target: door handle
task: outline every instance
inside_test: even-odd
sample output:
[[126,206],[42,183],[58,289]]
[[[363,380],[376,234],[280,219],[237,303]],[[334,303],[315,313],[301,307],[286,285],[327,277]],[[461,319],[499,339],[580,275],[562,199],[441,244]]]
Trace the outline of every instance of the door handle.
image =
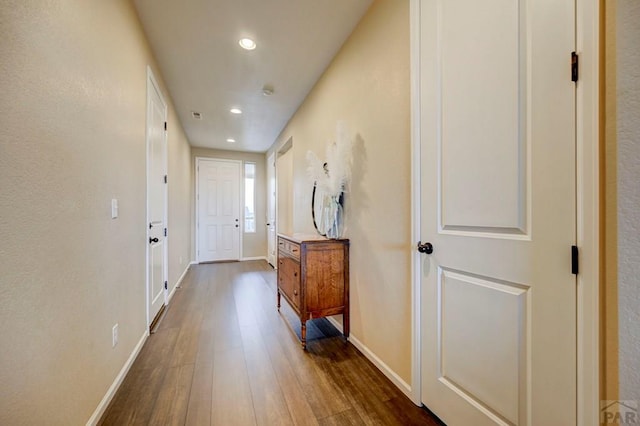
[[417,248],[420,253],[432,254],[434,249],[432,244],[429,242],[423,243],[422,244],[420,240],[417,245]]
[[149,240],[150,245],[151,243],[155,243],[159,242],[159,239],[157,237],[153,238],[150,237]]

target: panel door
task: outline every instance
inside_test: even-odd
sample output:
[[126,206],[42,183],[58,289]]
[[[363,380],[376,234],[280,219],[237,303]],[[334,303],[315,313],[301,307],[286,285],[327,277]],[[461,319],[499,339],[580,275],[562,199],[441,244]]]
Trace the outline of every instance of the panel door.
[[221,160],[208,160],[200,159],[197,166],[198,180],[198,220],[198,262],[204,262],[226,260],[239,260],[240,256],[240,173],[241,169],[240,162]]
[[575,87],[570,78],[570,56],[574,48],[574,2],[570,0],[424,0],[420,2],[420,43],[421,237],[433,245],[433,254],[421,254],[421,310],[422,396],[424,404],[449,425],[576,425],[576,280],[571,271],[571,246],[576,242]]
[[149,246],[148,251],[147,314],[147,323],[151,324],[165,303],[166,295],[165,283],[166,279],[166,239],[164,231],[167,226],[166,221],[167,185],[165,181],[167,148],[166,143],[166,132],[164,126],[166,115],[166,106],[155,84],[150,79],[148,96],[147,135],[148,162],[147,171],[148,239]]

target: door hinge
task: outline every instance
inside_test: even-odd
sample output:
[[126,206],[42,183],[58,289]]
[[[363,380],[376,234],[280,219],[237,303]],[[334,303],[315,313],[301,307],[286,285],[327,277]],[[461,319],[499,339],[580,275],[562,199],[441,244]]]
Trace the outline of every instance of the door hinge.
[[579,77],[579,57],[577,53],[572,51],[571,56],[571,81],[573,82],[577,82]]
[[164,130],[167,131],[167,123],[165,120],[164,125]]
[[166,281],[165,280],[164,285],[165,290],[169,289],[168,288],[168,282]]
[[578,247],[574,245],[571,248],[571,273],[577,275],[579,272],[579,264],[578,251]]
[[164,183],[166,184],[168,183],[168,179],[167,175],[164,175]]
[[167,237],[167,228],[164,228],[164,236]]

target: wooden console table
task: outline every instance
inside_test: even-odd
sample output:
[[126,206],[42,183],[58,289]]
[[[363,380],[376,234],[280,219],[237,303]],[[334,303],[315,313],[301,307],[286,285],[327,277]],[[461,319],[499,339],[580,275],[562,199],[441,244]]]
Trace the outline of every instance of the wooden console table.
[[306,320],[334,315],[343,314],[343,333],[346,339],[349,335],[349,239],[332,240],[313,235],[288,235],[278,234],[277,306],[279,311],[281,304],[281,296],[283,296],[299,316],[301,323],[301,346],[306,349]]

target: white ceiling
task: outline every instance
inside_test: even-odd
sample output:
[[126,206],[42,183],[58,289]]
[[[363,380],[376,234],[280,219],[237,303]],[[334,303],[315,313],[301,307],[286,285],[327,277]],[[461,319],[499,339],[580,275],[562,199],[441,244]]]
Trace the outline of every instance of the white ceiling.
[[[270,147],[366,11],[373,0],[133,0],[190,143],[194,146],[245,151],[264,152]],[[248,36],[256,41],[258,47],[250,52],[239,47],[238,39]],[[269,97],[262,95],[263,85],[271,85],[275,92]],[[234,115],[228,112],[231,107],[240,107],[244,114]],[[195,120],[191,115],[192,111],[201,112],[202,120]],[[236,139],[236,143],[225,142],[227,138]]]

